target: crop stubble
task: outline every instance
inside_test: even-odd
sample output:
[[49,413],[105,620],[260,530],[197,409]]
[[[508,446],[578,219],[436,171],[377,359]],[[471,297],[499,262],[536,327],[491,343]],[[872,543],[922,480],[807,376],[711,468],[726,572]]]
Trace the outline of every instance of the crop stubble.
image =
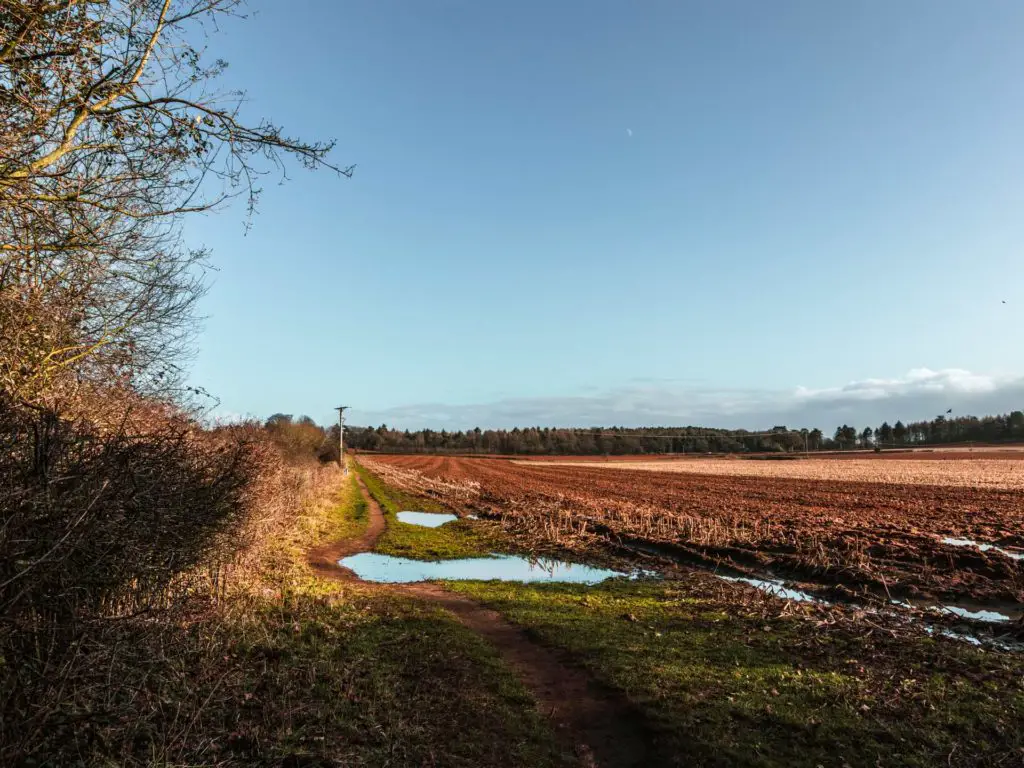
[[[936,485],[949,487],[1024,490],[1024,459],[1015,458],[907,458],[895,459],[853,458],[778,460],[749,460],[726,458],[638,461],[609,461],[599,464],[601,468],[712,475],[723,475],[777,479],[796,479],[850,482],[891,483],[901,485]],[[594,467],[596,463],[571,460],[555,460],[546,463],[550,466],[571,466]]]
[[[627,539],[669,544],[704,558],[724,558],[748,567],[769,568],[785,575],[825,582],[840,589],[890,591],[895,594],[1024,601],[1024,563],[1000,554],[944,544],[942,537],[966,538],[1012,548],[1024,546],[1021,491],[999,471],[1003,484],[966,484],[989,467],[984,459],[977,468],[973,460],[936,462],[856,460],[786,462],[727,460],[665,462],[688,467],[684,471],[637,467],[636,461],[607,468],[607,464],[556,462],[516,462],[505,459],[380,455],[360,460],[387,476],[388,482],[441,499],[458,508],[498,516],[509,531],[557,544],[584,542],[597,531]],[[943,482],[923,483],[921,478],[940,475],[943,467],[950,467]],[[791,465],[801,465],[797,471],[815,477],[785,477]],[[895,482],[894,477],[915,477],[917,481]],[[875,466],[874,482],[863,480]],[[922,465],[920,472],[906,465]]]

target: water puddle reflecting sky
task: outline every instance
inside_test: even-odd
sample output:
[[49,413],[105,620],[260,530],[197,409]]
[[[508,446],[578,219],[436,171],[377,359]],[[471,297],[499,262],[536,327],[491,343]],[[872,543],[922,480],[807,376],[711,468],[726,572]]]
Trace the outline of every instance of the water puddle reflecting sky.
[[[891,600],[891,604],[907,608],[920,608],[934,612],[951,614],[962,618],[994,623],[1012,621],[1014,617],[1004,613],[977,607],[968,607],[931,602],[919,601],[913,604],[906,601]],[[774,579],[764,579],[716,574],[717,577],[725,581],[742,583],[750,585],[765,593],[782,598],[799,602],[811,602],[826,605],[833,605],[831,601],[785,586],[782,581]]]
[[785,587],[781,581],[741,577],[727,576],[718,574],[719,578],[727,581],[744,583],[755,587],[764,592],[780,597],[800,602],[814,602],[825,603],[825,601],[798,590]]
[[1011,617],[1005,614],[996,611],[984,610],[972,610],[958,606],[939,605],[931,609],[941,612],[948,613],[964,618],[988,622],[1006,622],[1011,621]]
[[417,511],[398,511],[397,516],[398,522],[431,528],[439,527],[443,524],[457,520],[457,516],[453,514],[437,513],[432,513]]
[[994,545],[982,543],[969,539],[953,538],[948,537],[942,539],[942,543],[960,547],[973,547],[978,549],[983,552],[994,551],[1016,560],[1024,560],[1024,553],[1014,552],[1006,550]]
[[352,571],[362,580],[381,583],[407,583],[430,580],[499,580],[525,583],[546,582],[561,582],[596,584],[609,578],[624,576],[635,578],[645,574],[639,570],[630,574],[557,560],[532,560],[518,556],[497,554],[487,557],[429,562],[367,552],[344,558],[338,564]]

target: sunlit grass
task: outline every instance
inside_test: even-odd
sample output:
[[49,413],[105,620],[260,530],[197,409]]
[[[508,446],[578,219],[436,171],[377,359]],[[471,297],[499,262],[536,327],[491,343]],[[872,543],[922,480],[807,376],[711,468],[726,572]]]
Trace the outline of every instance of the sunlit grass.
[[420,601],[356,583],[320,577],[306,564],[308,548],[365,532],[368,507],[352,474],[322,503],[309,505],[260,549],[260,558],[218,603],[184,604],[173,612],[114,622],[95,633],[89,646],[81,649],[86,673],[76,681],[76,697],[64,697],[69,711],[53,714],[51,722],[78,723],[81,711],[103,712],[103,718],[82,726],[56,727],[34,738],[35,764],[293,766],[361,765],[530,766],[575,766],[575,756],[562,754],[549,725],[519,681],[491,646],[443,611]]
[[403,523],[398,520],[397,513],[403,511],[448,512],[439,502],[407,493],[389,485],[361,465],[357,470],[371,493],[385,514],[387,527],[375,546],[375,551],[383,554],[421,560],[443,560],[485,556],[503,547],[494,525],[482,521],[458,520],[433,528]]

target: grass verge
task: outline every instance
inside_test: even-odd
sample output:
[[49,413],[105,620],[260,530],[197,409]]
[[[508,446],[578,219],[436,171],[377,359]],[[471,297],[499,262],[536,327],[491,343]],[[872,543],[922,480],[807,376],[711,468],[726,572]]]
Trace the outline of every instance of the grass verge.
[[[420,602],[361,585],[322,580],[305,564],[306,548],[344,536],[357,536],[365,529],[367,513],[353,476],[329,505],[306,510],[289,533],[266,547],[263,567],[252,583],[234,588],[220,605],[194,604],[174,612],[113,621],[98,630],[80,650],[90,674],[62,696],[62,709],[48,714],[38,733],[26,734],[25,764],[280,766],[574,766],[574,758],[560,753],[548,724],[513,674],[502,664],[494,649],[445,613]],[[54,686],[62,684],[58,670],[52,670]]]
[[365,468],[356,464],[356,470],[373,497],[377,501],[385,515],[387,527],[375,546],[375,551],[383,554],[413,559],[433,561],[487,556],[493,552],[507,549],[507,544],[502,544],[496,524],[483,521],[460,519],[436,528],[430,528],[400,522],[397,518],[398,511],[448,512],[445,508],[435,500],[414,496],[386,484],[381,479]]
[[451,582],[447,587],[484,602],[550,645],[562,648],[600,680],[624,692],[647,716],[661,735],[660,749],[668,764],[724,767],[841,766],[981,766],[1019,764],[1024,758],[1024,664],[1018,655],[979,651],[964,644],[917,635],[894,637],[865,625],[830,621],[812,611],[780,614],[782,603],[763,603],[761,610],[725,609],[721,587],[696,577],[682,582],[611,582],[591,588],[564,584],[528,585],[488,582]]

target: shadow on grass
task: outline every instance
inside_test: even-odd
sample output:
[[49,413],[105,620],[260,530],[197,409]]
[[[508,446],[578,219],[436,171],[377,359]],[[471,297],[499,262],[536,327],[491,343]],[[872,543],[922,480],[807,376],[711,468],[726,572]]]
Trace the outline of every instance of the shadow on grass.
[[567,766],[572,758],[558,754],[549,728],[530,698],[486,644],[448,616],[407,600],[354,591],[317,597],[237,603],[230,615],[168,616],[156,626],[141,621],[109,622],[85,639],[77,659],[75,695],[41,697],[61,704],[30,718],[34,728],[4,748],[4,764],[25,763],[34,758],[41,764],[110,763],[121,765],[177,764],[268,765]]
[[[277,457],[257,431],[201,431],[186,422],[159,421],[146,436],[97,432],[47,416],[36,422],[0,409],[0,426],[13,443],[0,443],[0,736],[0,765],[433,766],[563,766],[573,762],[558,752],[550,729],[525,691],[486,644],[447,615],[405,599],[313,577],[305,553],[316,544],[365,532],[368,514],[354,482],[339,487],[336,504],[305,504],[302,485],[285,471],[278,495],[256,497]],[[249,576],[224,588],[218,565],[231,560],[253,538]],[[280,512],[252,533],[247,523],[262,520],[264,508]]]
[[1018,726],[1024,719],[1023,663],[1019,656],[978,651],[966,645],[915,634],[893,637],[862,623],[830,618],[808,609],[782,616],[782,602],[769,611],[738,608],[726,602],[729,592],[701,577],[680,582],[610,583],[591,588],[568,585],[517,585],[477,582],[451,583],[450,588],[473,596],[523,626],[542,642],[562,648],[600,680],[624,692],[645,713],[660,736],[659,751],[666,766],[780,766],[978,766],[1018,764],[1024,754],[1024,736]]

